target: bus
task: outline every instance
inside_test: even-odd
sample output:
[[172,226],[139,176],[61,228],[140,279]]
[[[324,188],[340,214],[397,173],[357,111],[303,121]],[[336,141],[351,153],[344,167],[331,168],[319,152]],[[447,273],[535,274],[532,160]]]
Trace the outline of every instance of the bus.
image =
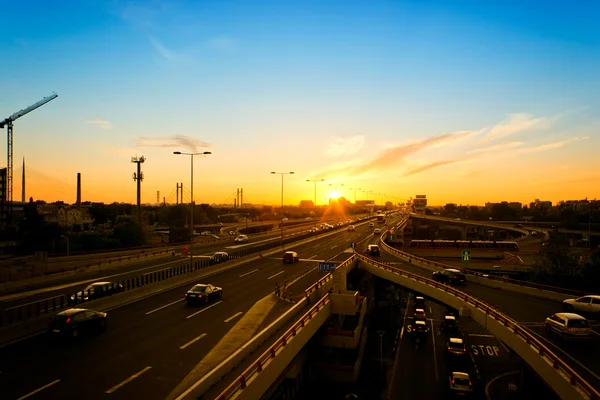
[[384,214],[378,214],[376,217],[378,223],[384,223],[386,218],[386,215]]

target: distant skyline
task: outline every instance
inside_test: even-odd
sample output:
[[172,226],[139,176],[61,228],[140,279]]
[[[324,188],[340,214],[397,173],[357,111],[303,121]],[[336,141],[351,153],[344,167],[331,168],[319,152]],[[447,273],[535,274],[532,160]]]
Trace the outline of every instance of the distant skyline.
[[[169,199],[179,181],[189,190],[189,157],[172,155],[173,151],[211,151],[213,155],[195,158],[194,193],[198,203],[223,203],[242,187],[246,203],[280,205],[281,179],[270,171],[295,171],[284,179],[284,203],[294,205],[314,198],[314,185],[306,179],[327,179],[318,185],[318,204],[324,204],[333,190],[354,202],[354,187],[403,200],[425,193],[431,204],[480,204],[491,202],[600,198],[600,71],[599,2],[583,1],[569,7],[549,7],[546,2],[464,1],[453,5],[444,1],[245,1],[82,1],[53,4],[39,1],[5,4],[0,32],[1,120],[55,91],[60,97],[14,122],[14,200],[21,200],[21,158],[26,157],[27,198],[74,203],[77,171],[82,173],[82,201],[135,202],[136,193],[131,156],[145,155],[142,202],[156,203],[156,190]],[[0,164],[6,165],[6,140],[0,140]],[[366,199],[366,194],[358,191],[356,199]]]

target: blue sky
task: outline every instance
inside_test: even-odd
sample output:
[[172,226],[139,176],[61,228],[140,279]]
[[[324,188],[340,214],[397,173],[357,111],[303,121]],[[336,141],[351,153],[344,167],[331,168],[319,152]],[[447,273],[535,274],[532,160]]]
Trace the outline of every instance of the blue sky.
[[[550,7],[548,2],[487,1],[108,1],[14,2],[5,4],[0,32],[1,78],[0,114],[3,118],[56,90],[59,98],[15,123],[15,159],[26,156],[30,181],[27,194],[42,199],[74,201],[74,176],[83,173],[84,199],[103,201],[135,201],[130,156],[145,154],[144,201],[154,202],[158,191],[168,198],[178,181],[189,184],[189,162],[170,154],[193,138],[196,149],[213,151],[213,155],[197,162],[196,201],[222,202],[242,186],[251,202],[279,203],[280,186],[268,171],[296,171],[287,185],[290,204],[312,196],[312,187],[304,180],[322,176],[333,184],[362,188],[402,199],[426,192],[432,203],[456,202],[481,204],[486,200],[531,201],[535,196],[553,200],[599,196],[598,119],[600,96],[600,3],[593,1]],[[453,140],[428,142],[437,135],[471,132],[463,138],[456,134]],[[477,185],[483,190],[456,190]],[[514,173],[522,179],[517,188]],[[322,188],[323,201],[329,189]]]

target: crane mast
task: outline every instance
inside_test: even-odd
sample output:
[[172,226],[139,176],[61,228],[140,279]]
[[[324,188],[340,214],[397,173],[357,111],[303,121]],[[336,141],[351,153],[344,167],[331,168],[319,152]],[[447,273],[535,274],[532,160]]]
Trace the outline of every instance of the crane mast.
[[53,93],[49,96],[45,97],[41,100],[28,107],[16,112],[7,118],[0,122],[0,130],[7,126],[7,171],[6,194],[6,200],[9,207],[8,211],[11,211],[13,196],[13,122],[19,118],[53,100],[59,96],[55,93]]

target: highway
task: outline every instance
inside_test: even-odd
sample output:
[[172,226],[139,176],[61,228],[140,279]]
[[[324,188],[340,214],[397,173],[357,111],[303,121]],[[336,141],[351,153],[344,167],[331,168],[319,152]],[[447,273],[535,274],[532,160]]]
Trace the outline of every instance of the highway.
[[[164,257],[145,259],[138,261],[133,261],[93,272],[65,276],[57,278],[50,276],[53,284],[34,288],[28,287],[27,291],[23,290],[17,293],[0,295],[0,300],[6,308],[43,300],[64,294],[71,294],[84,289],[89,284],[93,282],[104,281],[118,282],[163,269],[172,267],[189,258],[180,251],[176,251],[176,256],[169,255]],[[240,244],[229,242],[225,243],[221,242],[198,245],[194,245],[194,258],[207,258],[219,251],[231,252],[270,242],[280,240],[281,232],[267,234],[251,237],[248,243]],[[305,232],[312,227],[287,228],[284,232],[284,238],[288,238]],[[320,235],[320,231],[314,235]]]
[[[3,399],[16,399],[35,393],[30,398],[40,399],[121,398],[163,399],[188,373],[254,303],[274,290],[276,281],[281,285],[284,279],[291,283],[299,276],[309,273],[291,287],[292,292],[299,294],[325,273],[316,272],[317,261],[329,259],[342,262],[352,254],[346,251],[351,241],[367,241],[372,235],[368,227],[363,225],[354,232],[342,231],[336,235],[298,246],[289,245],[287,249],[298,251],[301,261],[293,265],[283,265],[280,257],[266,257],[211,277],[199,283],[211,283],[224,289],[223,301],[193,308],[184,304],[183,295],[192,285],[181,286],[108,312],[108,330],[101,335],[58,344],[50,344],[44,334],[0,348],[0,390]],[[93,309],[93,301],[87,304]]]
[[[546,318],[554,313],[563,311],[560,304],[548,300],[544,300],[520,294],[504,292],[500,290],[469,283],[459,289],[494,306],[520,323],[535,333],[537,337],[543,341],[577,372],[596,388],[600,388],[600,360],[597,356],[600,350],[600,335],[596,330],[593,342],[576,344],[565,343],[553,336],[546,334],[543,324]],[[399,260],[394,256],[385,252],[382,247],[382,252],[379,261],[388,262],[392,265],[410,272],[430,278],[432,273],[413,265]],[[600,326],[596,325],[597,331]]]

